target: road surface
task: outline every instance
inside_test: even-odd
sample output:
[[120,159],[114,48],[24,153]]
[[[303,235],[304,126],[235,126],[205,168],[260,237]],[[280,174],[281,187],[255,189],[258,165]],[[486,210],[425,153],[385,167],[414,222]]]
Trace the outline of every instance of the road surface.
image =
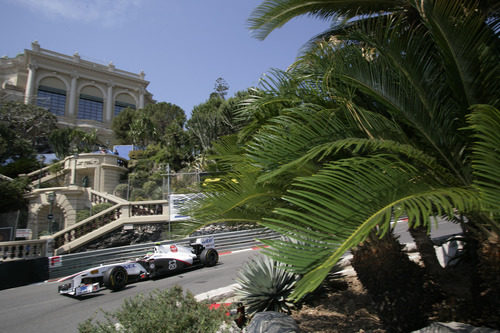
[[113,292],[109,290],[103,290],[96,294],[79,299],[58,295],[57,286],[61,283],[42,283],[4,290],[0,290],[0,332],[11,333],[23,333],[40,332],[63,333],[78,332],[78,323],[96,315],[98,319],[104,319],[99,309],[113,311],[119,308],[125,298],[130,298],[140,293],[145,294],[149,293],[156,289],[165,289],[177,285],[182,286],[184,290],[188,290],[195,295],[215,289],[228,286],[235,283],[236,273],[239,267],[250,258],[257,255],[259,251],[245,251],[221,256],[219,265],[212,267],[208,267],[187,271],[181,274],[156,280],[149,280],[128,285],[124,290]]
[[[57,291],[58,283],[42,283],[4,290],[0,290],[0,332],[11,333],[25,333],[38,332],[65,333],[77,332],[78,323],[92,317],[102,320],[103,316],[99,309],[114,311],[120,307],[124,299],[132,297],[140,293],[145,294],[149,293],[156,289],[163,289],[178,285],[196,295],[215,289],[228,286],[235,283],[237,272],[244,262],[257,255],[259,251],[245,251],[221,256],[218,266],[202,268],[185,272],[181,274],[157,280],[149,280],[128,285],[125,289],[118,292],[103,290],[96,294],[80,299],[72,298],[59,295]],[[459,226],[439,220],[438,228],[433,230],[431,234],[434,237],[461,232]],[[407,231],[407,227],[405,223],[397,223],[395,230],[400,236],[400,243],[413,242]]]

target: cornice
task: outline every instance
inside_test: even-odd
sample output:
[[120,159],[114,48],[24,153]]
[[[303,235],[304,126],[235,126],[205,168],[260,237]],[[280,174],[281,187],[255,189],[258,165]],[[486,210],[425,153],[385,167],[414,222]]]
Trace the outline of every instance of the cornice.
[[[139,77],[142,74],[136,74],[128,71],[132,75],[127,75],[114,71],[116,66],[107,66],[85,60],[73,61],[71,57],[61,54],[61,57],[51,55],[46,53],[29,50],[26,49],[25,51],[27,55],[31,58],[40,58],[55,62],[63,63],[72,67],[80,68],[83,70],[87,70],[99,73],[118,78],[136,82],[147,87],[150,82]],[[63,56],[69,58],[67,59],[63,58]]]

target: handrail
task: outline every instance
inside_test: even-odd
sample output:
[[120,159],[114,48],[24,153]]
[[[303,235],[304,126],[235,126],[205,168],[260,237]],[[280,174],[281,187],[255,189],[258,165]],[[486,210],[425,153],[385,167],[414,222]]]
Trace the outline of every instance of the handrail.
[[25,175],[29,178],[29,179],[32,186],[35,186],[37,182],[46,177],[50,174],[50,170],[54,165],[58,165],[62,164],[66,161],[65,160],[49,165],[42,168],[31,172]]
[[[168,205],[168,200],[154,200],[150,201],[146,201],[119,203],[70,227],[60,231],[53,235],[54,247],[56,251],[63,246],[75,241],[84,236],[99,229],[107,226],[121,219],[123,223],[118,224],[114,227],[117,227],[124,223],[129,222],[131,218],[142,217],[146,216],[157,217],[156,220],[161,221],[168,220],[168,210],[164,207]],[[155,221],[148,218],[148,222],[154,223]],[[93,197],[97,197],[96,192],[92,192]],[[109,232],[108,227],[104,232]],[[94,238],[85,240],[88,242]],[[84,245],[79,243],[79,246]]]
[[88,218],[58,232],[51,236],[54,240],[54,248],[56,249],[62,246],[67,243],[71,242],[84,235],[103,226],[116,220],[120,218],[121,212],[122,204],[116,204],[116,205]]
[[127,203],[127,201],[126,200],[107,193],[99,192],[92,189],[90,189],[90,201],[94,204],[111,203],[115,204],[122,203]]
[[[30,180],[32,186],[35,187],[38,181],[42,183],[52,179],[58,176],[57,173],[48,179],[45,178],[50,175],[50,172],[54,165],[63,165],[61,172],[66,173],[70,171],[73,166],[73,162],[72,162],[75,158],[75,156],[68,156],[64,158],[64,159],[42,168],[29,173],[22,176],[27,176]],[[110,164],[119,166],[125,168],[128,162],[125,158],[112,154],[90,153],[82,153],[78,155],[77,160],[79,164],[78,169],[92,166],[86,166],[86,163],[90,163],[92,160],[97,158],[101,160],[101,165],[108,165]]]

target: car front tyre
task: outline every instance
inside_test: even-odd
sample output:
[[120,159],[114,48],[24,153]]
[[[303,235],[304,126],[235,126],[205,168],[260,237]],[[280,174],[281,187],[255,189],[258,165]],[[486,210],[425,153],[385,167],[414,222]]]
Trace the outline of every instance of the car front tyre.
[[124,288],[128,281],[128,274],[125,268],[121,266],[114,266],[106,271],[103,276],[103,282],[106,287],[114,291],[120,290]]

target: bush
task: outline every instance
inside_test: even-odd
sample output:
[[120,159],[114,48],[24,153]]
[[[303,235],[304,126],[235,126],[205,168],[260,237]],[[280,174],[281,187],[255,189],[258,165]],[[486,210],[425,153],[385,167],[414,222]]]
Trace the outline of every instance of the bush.
[[30,180],[26,177],[21,177],[15,179],[11,181],[0,179],[0,212],[6,212],[13,211],[21,209],[26,206],[27,202],[24,196],[25,189],[26,189]]
[[78,210],[76,214],[76,222],[79,222],[84,220],[91,216],[89,209],[86,209],[82,210]]
[[143,158],[144,154],[144,151],[140,150],[133,150],[129,152],[129,158],[137,160]]
[[92,207],[90,211],[89,209],[78,210],[76,216],[76,222],[78,222],[82,221],[107,209],[113,206],[111,203],[100,203],[102,204],[97,204]]
[[273,311],[289,313],[294,304],[286,300],[293,290],[295,284],[298,280],[299,276],[286,270],[284,265],[266,256],[259,256],[245,264],[240,272],[236,281],[241,285],[235,292],[246,306],[247,313],[251,316],[257,312],[268,311]]
[[[152,181],[147,181],[143,184],[142,188],[144,192],[147,197],[153,200],[161,199],[161,188],[156,182]],[[159,192],[159,197],[158,195]]]
[[113,204],[106,202],[104,203],[93,205],[92,210],[92,215],[95,215],[107,209],[112,207],[113,205]]
[[129,332],[153,332],[161,333],[194,332],[216,332],[224,321],[228,322],[229,318],[225,314],[223,309],[214,309],[210,310],[207,303],[197,302],[190,292],[184,294],[181,287],[177,286],[173,288],[161,291],[158,290],[148,295],[139,295],[131,299],[126,299],[119,310],[113,313],[103,311],[105,315],[105,322],[94,322],[91,318],[79,324],[78,328],[80,333]]
[[116,186],[113,192],[114,195],[119,197],[123,199],[127,199],[128,188],[128,184],[120,184]]
[[33,158],[22,158],[17,160],[13,161],[8,164],[2,165],[0,167],[0,174],[13,178],[17,177],[20,174],[27,174],[40,168],[40,162]]

